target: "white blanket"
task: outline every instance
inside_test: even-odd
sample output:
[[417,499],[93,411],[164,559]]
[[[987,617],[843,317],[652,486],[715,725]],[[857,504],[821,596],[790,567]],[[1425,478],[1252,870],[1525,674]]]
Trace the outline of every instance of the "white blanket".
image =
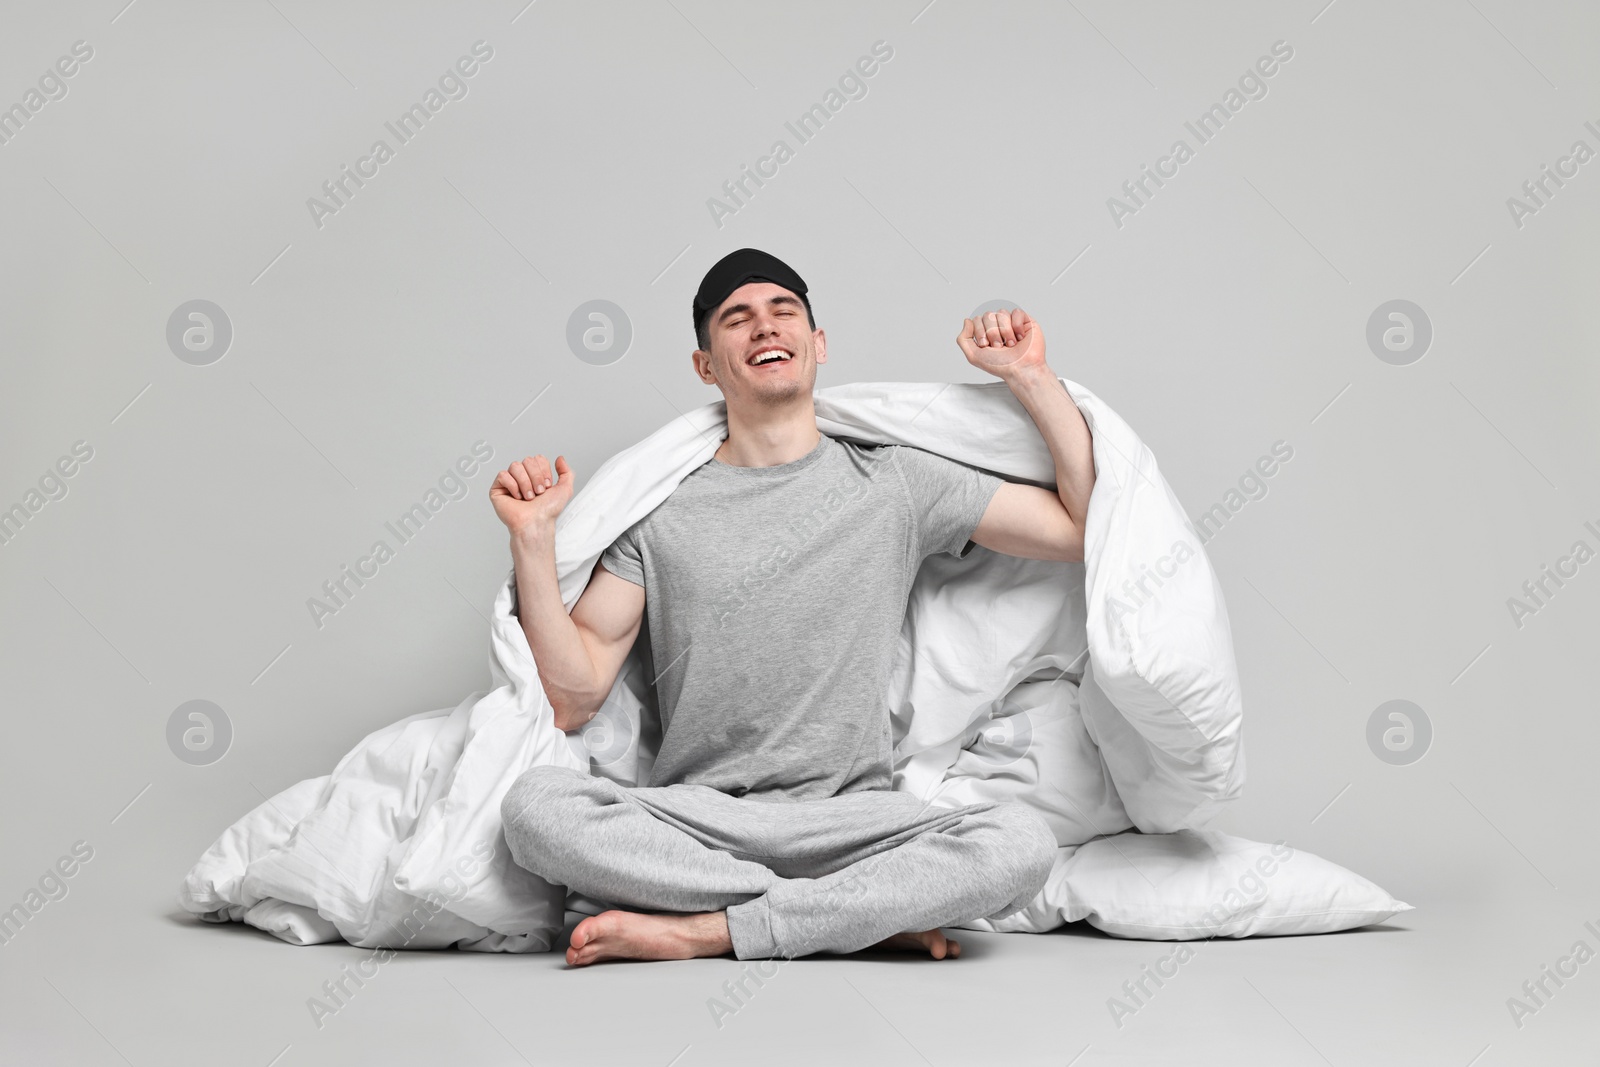
[[[967,558],[929,556],[914,583],[888,694],[895,746],[894,786],[944,806],[1017,798],[1038,808],[1054,828],[1065,857],[1090,838],[1134,828],[1154,834],[1201,826],[1241,790],[1244,775],[1238,678],[1220,586],[1187,517],[1144,443],[1106,404],[1081,385],[1062,379],[1092,431],[1096,479],[1089,505],[1083,564],[1024,560],[974,548]],[[496,597],[490,636],[491,689],[445,709],[413,715],[367,736],[325,777],[300,782],[238,820],[201,858],[180,888],[180,905],[212,922],[245,921],[300,945],[342,938],[362,947],[439,947],[512,952],[549,950],[561,930],[568,900],[564,890],[514,865],[504,844],[499,801],[519,773],[535,764],[559,764],[636,785],[646,779],[660,733],[643,641],[633,649],[602,712],[579,734],[557,730],[516,612],[513,572]],[[1044,440],[1005,383],[866,383],[816,390],[817,428],[830,436],[920,447],[1018,481],[1054,486],[1053,462]],[[691,412],[607,461],[569,503],[557,524],[556,564],[564,603],[572,609],[603,550],[709,458],[726,435],[726,408],[720,400]],[[1054,877],[1021,920],[1023,929],[1045,930],[1066,920]]]

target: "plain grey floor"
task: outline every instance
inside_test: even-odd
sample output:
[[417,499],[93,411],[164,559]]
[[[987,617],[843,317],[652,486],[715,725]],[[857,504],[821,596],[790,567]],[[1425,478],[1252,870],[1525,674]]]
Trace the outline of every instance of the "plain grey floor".
[[71,897],[48,906],[0,955],[0,1001],[5,1004],[0,1063],[24,1065],[143,1065],[528,1064],[708,1065],[849,1063],[894,1064],[1128,1064],[1437,1065],[1586,1064],[1597,1062],[1600,961],[1590,963],[1518,1031],[1502,1002],[1580,937],[1596,941],[1568,917],[1532,907],[1522,876],[1434,887],[1393,923],[1339,934],[1190,943],[1193,953],[1134,1015],[1114,1023],[1106,1001],[1176,944],[1112,939],[1081,923],[1042,936],[952,931],[963,944],[963,958],[938,962],[882,952],[789,961],[719,1026],[707,1004],[744,965],[731,959],[568,967],[557,953],[516,956],[438,951],[397,954],[318,1026],[305,1002],[370,952],[345,945],[294,947],[242,924],[209,925],[164,905],[172,872],[124,851],[95,857]]

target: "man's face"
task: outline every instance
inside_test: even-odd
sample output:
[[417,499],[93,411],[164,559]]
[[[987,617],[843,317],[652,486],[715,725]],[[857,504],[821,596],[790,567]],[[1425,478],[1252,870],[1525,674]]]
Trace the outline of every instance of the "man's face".
[[774,283],[757,281],[739,287],[708,316],[710,353],[698,349],[694,354],[695,368],[705,383],[718,385],[728,403],[778,404],[813,391],[817,365],[826,361],[824,331],[811,329],[803,302],[793,292]]

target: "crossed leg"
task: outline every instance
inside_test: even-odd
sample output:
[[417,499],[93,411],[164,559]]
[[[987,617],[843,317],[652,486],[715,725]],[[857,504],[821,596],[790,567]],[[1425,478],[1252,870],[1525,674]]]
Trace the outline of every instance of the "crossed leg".
[[566,956],[574,965],[614,956],[668,959],[732,953],[741,959],[800,956],[817,952],[850,952],[872,946],[921,949],[938,958],[960,954],[939,928],[985,916],[1001,917],[1025,905],[1044,885],[1056,852],[1054,837],[1040,815],[1019,803],[981,804],[955,809],[932,808],[905,792],[867,791],[814,800],[736,798],[699,785],[631,789],[566,768],[543,767],[524,772],[505,796],[501,811],[511,855],[519,864],[553,882],[622,906],[671,915],[612,910],[583,921]]

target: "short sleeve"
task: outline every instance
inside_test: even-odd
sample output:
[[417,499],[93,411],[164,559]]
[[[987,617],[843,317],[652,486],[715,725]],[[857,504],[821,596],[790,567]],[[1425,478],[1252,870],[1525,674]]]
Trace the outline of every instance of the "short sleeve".
[[624,532],[602,553],[600,561],[608,571],[634,584],[645,587],[644,569],[638,543],[639,525],[635,524]]
[[908,491],[920,538],[919,559],[943,551],[963,559],[971,550],[970,536],[981,520],[991,500],[1004,482],[1001,478],[965,464],[927,451],[907,446],[892,446],[894,458]]

